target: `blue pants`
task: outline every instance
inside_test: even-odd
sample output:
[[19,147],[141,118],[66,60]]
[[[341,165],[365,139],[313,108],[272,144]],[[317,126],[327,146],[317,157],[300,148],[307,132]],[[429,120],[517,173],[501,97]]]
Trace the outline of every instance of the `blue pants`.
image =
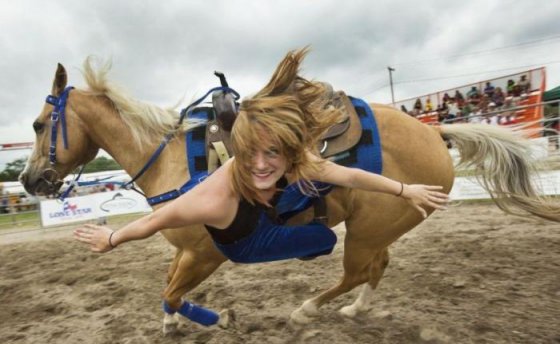
[[320,223],[314,222],[306,225],[292,226],[278,225],[272,222],[267,215],[263,212],[260,217],[257,227],[253,233],[248,236],[232,244],[221,244],[214,242],[217,248],[227,257],[232,261],[238,263],[254,263],[274,261],[295,258],[303,258],[329,254],[331,253],[337,240],[335,233],[329,228]]

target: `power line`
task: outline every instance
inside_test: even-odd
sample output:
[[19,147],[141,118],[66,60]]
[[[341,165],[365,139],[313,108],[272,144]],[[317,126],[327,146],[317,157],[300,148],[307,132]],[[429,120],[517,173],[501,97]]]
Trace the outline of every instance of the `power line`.
[[547,64],[553,64],[560,63],[560,60],[554,60],[556,61],[545,62],[541,63],[507,68],[492,70],[487,71],[456,75],[444,76],[435,77],[422,79],[416,79],[397,81],[393,84],[397,85],[400,84],[420,82],[440,80],[477,75],[499,72],[515,70],[519,69],[530,68]]
[[393,63],[392,65],[396,66],[400,66],[412,64],[416,64],[428,62],[432,62],[440,60],[449,58],[467,56],[476,55],[514,48],[517,48],[529,45],[534,45],[539,44],[546,41],[552,41],[560,39],[560,35],[556,35],[537,40],[519,43],[506,46],[489,49],[450,55],[430,59],[422,60],[412,61],[400,63]]

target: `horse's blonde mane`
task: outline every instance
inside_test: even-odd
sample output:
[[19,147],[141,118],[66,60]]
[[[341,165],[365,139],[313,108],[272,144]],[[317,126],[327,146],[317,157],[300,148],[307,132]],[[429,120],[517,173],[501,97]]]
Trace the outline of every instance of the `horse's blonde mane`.
[[157,106],[139,101],[130,96],[120,87],[108,79],[108,74],[112,65],[110,61],[100,64],[98,68],[93,68],[93,62],[94,58],[91,56],[84,61],[82,73],[91,93],[98,95],[104,95],[111,101],[122,119],[130,129],[134,140],[141,149],[146,143],[154,143],[160,141],[164,135],[172,131],[183,132],[200,125],[201,121],[186,121],[180,130],[175,127],[178,122],[179,114],[174,108],[164,109]]

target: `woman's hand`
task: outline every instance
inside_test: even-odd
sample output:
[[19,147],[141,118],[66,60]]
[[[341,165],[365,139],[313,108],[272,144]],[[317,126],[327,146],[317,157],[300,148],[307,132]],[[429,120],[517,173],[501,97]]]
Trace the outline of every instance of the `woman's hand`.
[[110,243],[111,234],[114,232],[111,228],[103,226],[99,226],[91,224],[86,224],[82,227],[78,228],[74,230],[74,238],[79,241],[90,246],[90,248],[93,252],[102,253],[110,251],[115,247]]
[[441,186],[433,186],[417,184],[413,185],[404,185],[403,187],[402,197],[410,204],[421,213],[425,219],[427,216],[427,212],[423,207],[425,206],[440,210],[447,210],[446,206],[449,201],[449,197],[447,194],[437,191],[444,188]]

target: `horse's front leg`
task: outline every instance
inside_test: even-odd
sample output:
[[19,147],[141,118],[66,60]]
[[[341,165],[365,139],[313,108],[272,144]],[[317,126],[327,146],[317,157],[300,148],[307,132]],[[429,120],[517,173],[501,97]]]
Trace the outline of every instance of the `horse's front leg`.
[[179,319],[179,314],[186,316],[195,312],[207,311],[207,314],[202,314],[202,316],[212,316],[211,312],[200,307],[182,301],[182,296],[195,288],[219,267],[226,259],[213,246],[203,250],[198,249],[186,251],[177,254],[169,272],[173,269],[173,273],[163,294],[164,307],[163,332],[167,334],[176,330]]

